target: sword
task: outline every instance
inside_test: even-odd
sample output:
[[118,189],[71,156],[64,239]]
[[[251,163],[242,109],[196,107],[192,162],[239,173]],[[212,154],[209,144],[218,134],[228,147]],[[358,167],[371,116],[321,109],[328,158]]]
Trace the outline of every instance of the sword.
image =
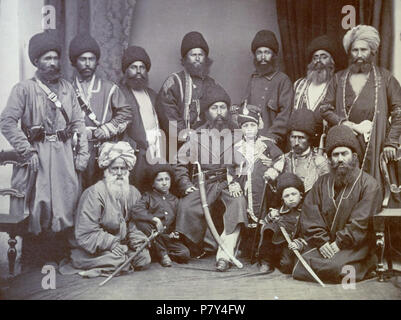
[[[298,250],[293,250],[295,254],[299,260],[305,268],[319,284],[323,287],[325,287],[324,283],[322,282],[313,270],[308,264],[299,252]],[[280,225],[280,229],[288,244],[289,244],[292,242],[285,228],[281,226]]]

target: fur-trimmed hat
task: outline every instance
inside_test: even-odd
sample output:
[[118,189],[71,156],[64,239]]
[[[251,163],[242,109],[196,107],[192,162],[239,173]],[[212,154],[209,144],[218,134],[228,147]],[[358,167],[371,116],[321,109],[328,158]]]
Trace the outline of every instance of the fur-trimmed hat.
[[69,48],[69,55],[71,63],[74,65],[78,57],[82,54],[88,52],[92,52],[97,58],[97,60],[99,60],[101,52],[100,53],[100,48],[96,40],[88,34],[78,34],[71,40]]
[[141,61],[145,64],[147,71],[149,71],[151,66],[151,61],[149,56],[145,50],[141,47],[137,46],[129,46],[124,52],[122,58],[122,71],[124,74],[126,70],[133,62],[137,61]]
[[255,123],[259,125],[259,124],[261,120],[261,108],[258,106],[247,104],[245,101],[241,106],[238,115],[238,123],[240,127],[241,125],[245,123],[250,121]]
[[35,65],[35,60],[39,58],[44,54],[50,51],[56,51],[60,57],[61,51],[61,45],[58,40],[57,35],[54,31],[47,31],[40,33],[36,34],[30,39],[28,49],[29,58],[33,65]]
[[192,31],[192,32],[187,33],[183,38],[181,46],[181,56],[183,57],[186,55],[189,50],[196,48],[200,48],[204,50],[207,57],[209,53],[209,48],[207,43],[202,34],[196,31]]
[[208,87],[204,93],[202,98],[200,102],[201,104],[201,113],[203,113],[207,111],[211,105],[212,105],[217,102],[224,102],[227,104],[227,108],[230,108],[231,104],[231,100],[225,89],[218,84],[214,84],[216,85],[210,86]]
[[326,145],[327,155],[330,157],[333,150],[337,147],[346,147],[350,148],[354,152],[358,154],[359,160],[362,160],[362,153],[360,145],[352,129],[347,126],[343,125],[338,125],[331,128],[328,132],[326,140]]
[[174,177],[174,172],[172,167],[168,164],[156,164],[149,167],[149,169],[147,171],[148,180],[150,185],[152,185],[153,184],[156,177],[160,172],[165,172],[169,173],[171,180],[172,184],[173,183]]
[[307,53],[308,61],[311,61],[314,53],[315,52],[319,50],[324,50],[328,52],[336,63],[337,55],[337,50],[335,45],[335,41],[331,39],[326,35],[322,35],[313,39],[310,43],[307,48]]
[[306,134],[311,138],[315,137],[317,132],[317,122],[316,117],[313,111],[307,109],[301,108],[303,109],[297,109],[293,111],[290,117],[289,122],[289,132],[294,131],[298,131],[302,132]]
[[269,48],[277,54],[279,50],[279,45],[275,35],[272,31],[268,30],[259,30],[261,31],[257,32],[252,42],[251,47],[252,52],[255,54],[255,51],[260,47],[265,47]]
[[302,181],[298,176],[294,174],[289,172],[285,172],[280,175],[277,180],[277,193],[281,199],[283,191],[287,188],[291,187],[295,188],[301,192],[302,195],[305,191],[304,183]]

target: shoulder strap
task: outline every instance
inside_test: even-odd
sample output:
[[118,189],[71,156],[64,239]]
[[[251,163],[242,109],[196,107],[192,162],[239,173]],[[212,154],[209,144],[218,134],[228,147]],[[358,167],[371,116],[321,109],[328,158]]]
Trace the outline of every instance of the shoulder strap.
[[68,125],[70,121],[68,116],[66,112],[58,98],[57,94],[53,92],[44,84],[37,78],[35,77],[34,79],[39,86],[46,94],[48,99],[54,103],[57,109],[59,109],[63,116],[65,120],[67,125]]
[[180,92],[181,101],[183,102],[184,100],[183,85],[181,79],[178,75],[177,73],[173,73],[173,74],[176,78],[178,81]]
[[112,87],[110,90],[106,103],[104,107],[103,115],[102,119],[101,124],[104,124],[106,119],[108,108],[112,96],[117,87],[116,83],[115,85],[114,83]]

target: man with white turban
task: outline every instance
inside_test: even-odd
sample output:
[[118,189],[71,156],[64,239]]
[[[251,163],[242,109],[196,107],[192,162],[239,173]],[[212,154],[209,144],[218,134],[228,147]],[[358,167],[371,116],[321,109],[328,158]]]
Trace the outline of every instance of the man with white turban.
[[[146,236],[142,233],[130,219],[130,212],[141,196],[138,190],[128,183],[129,171],[133,169],[136,159],[134,151],[128,142],[120,142],[116,143],[106,142],[101,145],[98,166],[104,170],[104,178],[84,191],[79,202],[75,223],[75,247],[71,253],[71,263],[74,268],[87,271],[80,274],[86,276],[97,276],[114,270],[124,263],[129,256],[146,240]],[[145,267],[151,261],[148,249],[144,249],[130,264],[136,269]]]
[[[380,44],[380,37],[378,32],[374,27],[366,25],[358,25],[347,32],[343,39],[343,45],[349,57],[349,64],[348,68],[337,73],[328,89],[326,96],[320,108],[321,115],[332,126],[339,124],[343,124],[351,128],[357,137],[363,152],[360,160],[361,168],[376,178],[378,182],[382,184],[382,179],[380,173],[379,161],[380,153],[384,152],[386,161],[395,160],[401,132],[401,88],[399,83],[389,71],[376,65],[374,61]],[[389,119],[391,116],[391,124]]]

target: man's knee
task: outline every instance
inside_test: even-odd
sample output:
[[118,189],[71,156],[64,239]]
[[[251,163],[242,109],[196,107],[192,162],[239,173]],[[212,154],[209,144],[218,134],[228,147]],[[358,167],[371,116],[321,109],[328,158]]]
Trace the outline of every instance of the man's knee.
[[132,265],[135,269],[136,270],[141,270],[145,269],[150,265],[151,261],[151,257],[148,249],[145,249],[133,260]]

